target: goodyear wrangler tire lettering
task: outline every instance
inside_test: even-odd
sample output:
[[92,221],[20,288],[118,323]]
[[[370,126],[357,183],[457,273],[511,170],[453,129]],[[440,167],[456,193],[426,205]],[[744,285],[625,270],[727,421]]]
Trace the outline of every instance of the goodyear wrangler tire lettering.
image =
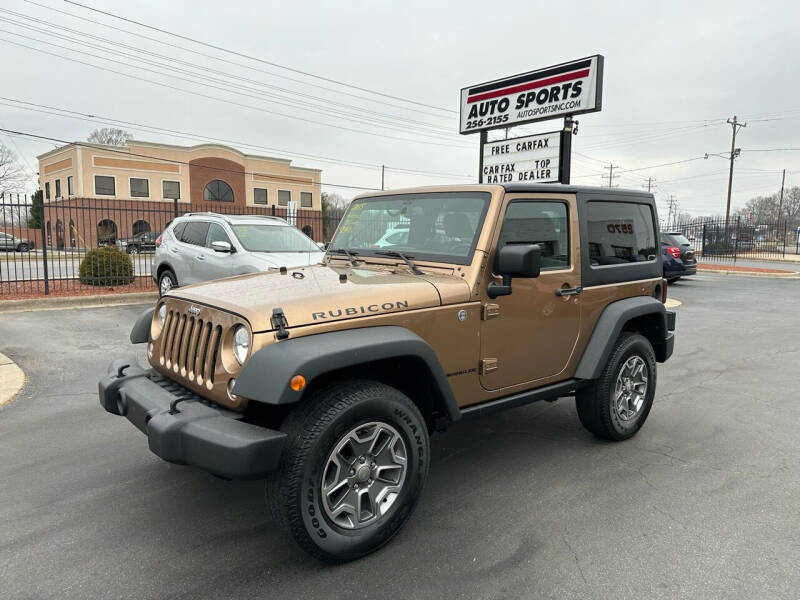
[[[279,521],[286,525],[301,547],[317,558],[331,562],[344,562],[368,554],[388,542],[399,530],[410,515],[422,489],[429,466],[427,426],[417,407],[402,392],[383,384],[366,380],[350,380],[320,389],[288,416],[282,427],[289,437],[280,468],[267,482],[267,498]],[[329,514],[330,504],[338,490],[358,498],[368,495],[379,481],[382,487],[375,497],[382,502],[389,497],[379,492],[391,489],[393,496],[383,512],[379,503],[369,503],[367,512],[361,512],[361,505],[354,513],[361,521],[360,527],[352,527],[341,521],[340,513]],[[386,486],[381,480],[394,472],[382,464],[402,457],[404,476]],[[339,468],[346,459],[352,459],[345,472]],[[378,444],[385,432],[389,445]]]

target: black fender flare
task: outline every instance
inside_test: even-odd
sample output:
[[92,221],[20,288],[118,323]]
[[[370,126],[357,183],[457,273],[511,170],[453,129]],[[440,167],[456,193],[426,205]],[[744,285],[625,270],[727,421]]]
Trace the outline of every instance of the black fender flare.
[[293,375],[302,374],[310,384],[318,377],[337,370],[379,360],[406,357],[414,357],[422,361],[428,372],[419,375],[433,378],[432,382],[438,389],[443,406],[440,407],[451,421],[459,420],[461,413],[444,371],[435,353],[428,343],[416,334],[401,326],[378,326],[317,334],[290,339],[271,344],[257,351],[246,363],[234,386],[233,393],[267,405],[285,405],[297,403],[302,399],[303,391],[294,391],[288,386]]
[[[612,302],[604,309],[597,322],[591,337],[584,351],[575,373],[575,378],[589,380],[598,378],[606,364],[616,342],[624,326],[632,319],[651,314],[656,315],[656,334],[665,340],[667,336],[667,312],[663,303],[658,299],[648,296],[637,296]],[[662,356],[663,349],[656,343],[654,349],[658,358]]]
[[149,341],[150,329],[155,307],[152,307],[143,312],[137,319],[130,333],[130,340],[132,344],[144,343]]

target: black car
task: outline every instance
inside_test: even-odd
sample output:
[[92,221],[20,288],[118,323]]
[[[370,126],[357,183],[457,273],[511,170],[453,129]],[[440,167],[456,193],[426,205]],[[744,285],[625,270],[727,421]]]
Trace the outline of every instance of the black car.
[[689,240],[679,232],[672,232],[666,233],[662,232],[660,235],[664,272],[662,276],[670,282],[675,281],[682,277],[696,274],[697,268],[697,261],[695,256],[695,252]]
[[156,232],[140,232],[129,238],[117,240],[116,245],[122,250],[130,254],[138,254],[142,252],[154,252],[158,235]]

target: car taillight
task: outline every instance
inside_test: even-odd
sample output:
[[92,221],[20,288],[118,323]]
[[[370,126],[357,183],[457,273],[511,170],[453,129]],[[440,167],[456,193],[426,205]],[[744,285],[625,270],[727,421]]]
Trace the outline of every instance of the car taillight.
[[680,258],[680,249],[677,247],[669,247],[665,250],[674,258]]
[[162,235],[160,235],[156,238],[155,243],[156,247],[160,247],[162,242]]

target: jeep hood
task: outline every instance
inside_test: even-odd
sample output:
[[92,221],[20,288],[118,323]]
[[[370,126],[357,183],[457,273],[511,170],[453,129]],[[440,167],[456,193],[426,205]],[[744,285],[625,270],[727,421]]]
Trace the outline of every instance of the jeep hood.
[[228,278],[170,290],[169,295],[181,299],[238,314],[248,320],[254,332],[273,330],[271,319],[273,309],[280,307],[285,315],[289,328],[311,324],[317,324],[401,311],[432,307],[469,300],[470,288],[462,278],[447,274],[432,274],[414,275],[404,269],[385,265],[357,267],[335,267],[320,264],[290,269],[283,274],[276,271]]

